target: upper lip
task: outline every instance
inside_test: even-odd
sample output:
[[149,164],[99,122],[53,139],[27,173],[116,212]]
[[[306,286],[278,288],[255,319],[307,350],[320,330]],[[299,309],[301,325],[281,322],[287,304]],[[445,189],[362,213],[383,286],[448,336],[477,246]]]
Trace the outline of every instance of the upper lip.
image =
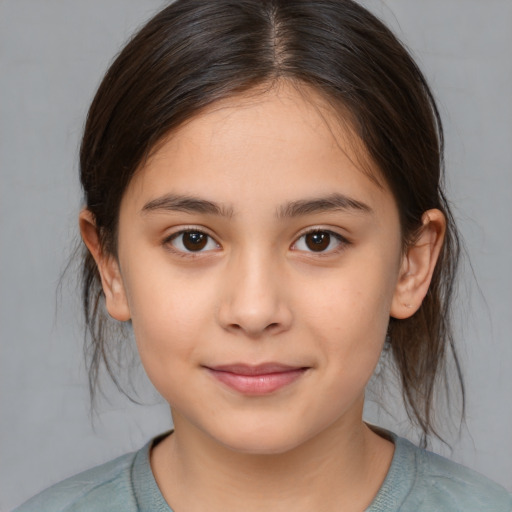
[[293,366],[274,362],[265,363],[256,365],[252,365],[243,363],[239,363],[214,366],[208,366],[209,369],[216,371],[227,372],[239,375],[253,376],[287,372],[300,370],[306,368],[301,366]]

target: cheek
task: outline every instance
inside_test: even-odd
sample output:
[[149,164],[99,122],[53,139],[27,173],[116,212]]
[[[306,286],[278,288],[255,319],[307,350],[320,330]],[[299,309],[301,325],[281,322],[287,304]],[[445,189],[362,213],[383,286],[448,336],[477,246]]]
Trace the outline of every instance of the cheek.
[[318,283],[302,306],[304,323],[310,331],[311,338],[317,341],[325,359],[329,359],[342,371],[352,375],[360,371],[370,375],[379,358],[385,338],[394,288],[393,272],[384,264],[378,264],[378,260],[366,263],[363,259],[360,266],[351,265],[323,282]]
[[352,269],[346,272],[340,272],[340,276],[333,276],[317,286],[315,292],[309,294],[305,309],[309,310],[307,316],[313,320],[317,319],[320,328],[330,329],[340,334],[350,333],[352,337],[357,337],[358,332],[363,337],[374,329],[380,331],[387,326],[394,289],[392,280],[386,278],[378,271],[357,272]]
[[141,274],[131,272],[126,286],[134,333],[141,361],[150,379],[159,390],[180,373],[183,363],[196,361],[197,341],[204,338],[204,333],[211,325],[212,297],[204,290],[215,289],[198,279],[191,279],[178,273],[164,270],[164,265],[157,273],[156,266]]

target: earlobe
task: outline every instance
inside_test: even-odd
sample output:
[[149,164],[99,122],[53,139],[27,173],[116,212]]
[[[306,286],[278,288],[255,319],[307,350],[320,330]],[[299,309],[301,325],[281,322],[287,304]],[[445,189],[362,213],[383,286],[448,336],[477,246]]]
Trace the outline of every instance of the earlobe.
[[422,225],[418,237],[407,249],[403,257],[400,271],[391,307],[390,316],[399,319],[404,319],[410,317],[419,309],[430,285],[432,277],[443,243],[446,226],[446,220],[444,215],[439,209],[433,209],[425,212],[422,217]]
[[79,223],[81,235],[84,242],[94,259],[98,268],[105,297],[107,310],[110,316],[115,319],[121,321],[127,321],[131,318],[124,285],[120,271],[118,261],[114,255],[105,253],[101,245],[93,214],[89,210],[85,209],[80,212],[79,219]]

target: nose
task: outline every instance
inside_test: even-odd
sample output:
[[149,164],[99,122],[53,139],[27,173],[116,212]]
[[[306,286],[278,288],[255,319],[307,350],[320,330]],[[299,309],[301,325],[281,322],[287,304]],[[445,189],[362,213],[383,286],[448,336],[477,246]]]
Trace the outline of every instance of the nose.
[[283,282],[283,272],[280,272],[271,254],[267,256],[247,251],[245,255],[241,254],[227,264],[220,291],[221,298],[218,310],[218,322],[226,330],[236,333],[241,333],[253,338],[272,334],[274,335],[289,329],[292,322],[292,312],[286,296],[286,288]]

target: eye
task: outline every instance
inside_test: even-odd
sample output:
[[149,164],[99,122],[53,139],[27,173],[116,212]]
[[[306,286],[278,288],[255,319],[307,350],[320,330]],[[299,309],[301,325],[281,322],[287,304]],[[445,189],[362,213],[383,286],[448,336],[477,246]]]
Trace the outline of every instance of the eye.
[[292,249],[308,252],[322,253],[335,251],[348,244],[348,241],[346,240],[340,235],[331,231],[325,230],[315,230],[304,234],[293,244]]
[[204,232],[197,230],[188,230],[184,231],[181,231],[174,234],[166,240],[166,243],[170,244],[175,251],[186,253],[195,253],[218,249],[220,247],[215,240]]

